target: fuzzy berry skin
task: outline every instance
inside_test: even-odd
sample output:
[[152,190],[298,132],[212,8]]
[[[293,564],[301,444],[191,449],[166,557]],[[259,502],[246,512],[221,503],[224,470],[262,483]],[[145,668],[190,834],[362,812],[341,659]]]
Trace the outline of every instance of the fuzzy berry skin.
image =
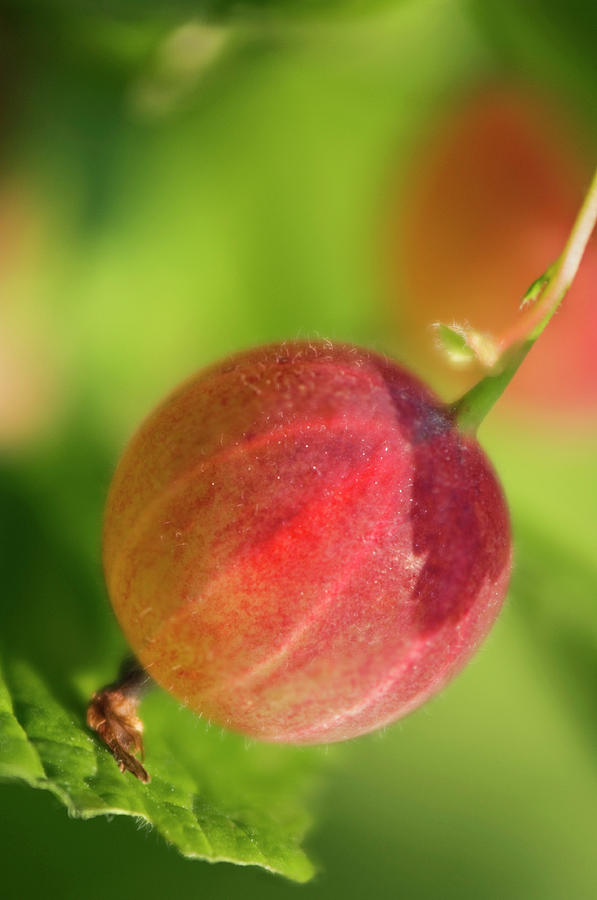
[[476,441],[458,432],[442,404],[413,376],[391,361],[352,346],[300,342],[268,346],[240,354],[194,376],[164,401],[142,426],[123,455],[112,484],[105,518],[104,559],[107,582],[114,609],[135,653],[154,678],[190,708],[225,726],[261,740],[319,744],[346,739],[382,727],[422,704],[462,668],[488,632],[504,601],[511,565],[511,541],[507,508],[495,474]]

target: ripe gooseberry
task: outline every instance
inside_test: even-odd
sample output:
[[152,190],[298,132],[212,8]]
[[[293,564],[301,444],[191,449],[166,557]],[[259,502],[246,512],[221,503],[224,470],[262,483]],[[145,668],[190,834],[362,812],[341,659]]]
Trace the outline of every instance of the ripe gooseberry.
[[184,383],[152,413],[129,444],[116,471],[107,504],[104,538],[104,564],[109,593],[117,616],[138,659],[155,680],[191,708],[226,727],[261,740],[310,744],[342,740],[382,727],[419,706],[463,667],[490,629],[504,600],[511,566],[511,541],[507,508],[495,474],[475,438],[459,432],[448,410],[423,384],[396,363],[357,347],[319,342],[288,342],[251,350],[214,365]]

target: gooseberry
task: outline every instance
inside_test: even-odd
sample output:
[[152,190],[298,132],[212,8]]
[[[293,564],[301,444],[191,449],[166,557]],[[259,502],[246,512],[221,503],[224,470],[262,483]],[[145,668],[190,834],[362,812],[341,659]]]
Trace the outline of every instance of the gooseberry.
[[113,607],[136,656],[152,678],[195,711],[228,728],[262,740],[310,744],[343,740],[384,726],[419,706],[461,669],[490,630],[504,600],[511,566],[511,540],[507,508],[496,476],[475,438],[459,430],[450,411],[416,378],[396,363],[357,347],[320,341],[279,343],[241,353],[198,373],[175,390],[149,417],[131,441],[118,465],[108,498],[104,534],[104,570]]
[[[470,323],[483,332],[500,335],[516,321],[523,292],[560,254],[590,177],[592,165],[583,152],[583,141],[556,99],[519,84],[489,86],[438,114],[425,140],[417,147],[405,185],[390,203],[391,224],[388,250],[390,274],[388,292],[399,319],[398,335],[409,362],[431,382],[457,394],[478,380],[479,374],[473,367],[456,374],[437,352],[428,326],[432,321]],[[586,425],[587,415],[597,408],[597,355],[594,350],[597,333],[597,307],[593,300],[597,283],[597,245],[593,242],[587,249],[584,262],[566,300],[499,405],[504,412],[523,414],[525,419],[553,417]]]

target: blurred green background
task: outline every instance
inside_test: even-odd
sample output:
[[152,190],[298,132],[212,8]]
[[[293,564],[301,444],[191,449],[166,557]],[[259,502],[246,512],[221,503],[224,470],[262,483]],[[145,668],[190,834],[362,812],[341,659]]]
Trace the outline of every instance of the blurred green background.
[[[0,3],[0,410],[3,616],[7,646],[26,647],[29,627],[42,647],[35,610],[42,596],[54,606],[45,640],[60,644],[61,664],[84,668],[88,651],[76,628],[114,629],[100,580],[101,509],[118,454],[141,417],[182,377],[224,354],[268,340],[316,335],[348,340],[401,356],[441,387],[441,377],[413,353],[407,329],[409,293],[393,285],[387,243],[422,142],[457,99],[493,83],[519,85],[555,99],[583,132],[583,153],[597,145],[594,50],[597,16],[594,4],[503,0],[402,0],[375,3],[211,4],[75,3]],[[516,537],[516,568],[510,600],[493,634],[477,658],[439,699],[386,731],[334,749],[312,805],[315,823],[306,842],[321,871],[310,884],[299,886],[252,868],[188,861],[130,818],[72,821],[53,796],[15,783],[0,784],[0,895],[9,898],[191,897],[450,898],[594,898],[597,894],[597,606],[597,453],[597,385],[578,422],[555,410],[553,416],[495,414],[481,433],[510,500]],[[90,615],[76,612],[88,595],[101,599]]]

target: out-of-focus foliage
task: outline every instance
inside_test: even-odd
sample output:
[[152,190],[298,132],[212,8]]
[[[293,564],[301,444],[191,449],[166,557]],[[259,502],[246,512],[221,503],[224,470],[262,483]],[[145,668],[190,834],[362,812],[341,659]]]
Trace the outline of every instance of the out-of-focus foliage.
[[573,0],[568,5],[555,0],[531,0],[523,5],[513,0],[470,0],[469,10],[480,28],[484,40],[494,47],[504,69],[516,74],[523,74],[532,81],[548,84],[554,89],[563,90],[572,106],[585,109],[587,127],[596,132],[597,124],[590,112],[594,110],[595,65],[592,37],[597,27],[597,10],[595,5],[585,0]]
[[[103,592],[99,552],[103,499],[123,441],[155,401],[185,374],[228,352],[270,339],[318,334],[391,350],[399,343],[388,327],[383,244],[389,210],[408,176],[407,162],[438,112],[464,91],[500,78],[520,79],[558,95],[597,134],[592,6],[412,0],[347,17],[268,23],[245,16],[204,25],[189,2],[154,16],[80,14],[80,4],[3,3],[2,182],[0,217],[22,249],[3,253],[7,240],[0,226],[0,378],[21,387],[20,424],[5,441],[1,491],[4,526],[0,644],[16,720],[0,718],[0,755],[29,733],[27,757],[13,754],[2,773],[30,780],[40,759],[47,777],[82,791],[94,786],[67,763],[74,744],[78,761],[97,766],[106,808],[145,813],[149,795],[123,777],[83,727],[85,698],[114,675],[123,646]],[[323,873],[300,891],[324,897],[592,899],[595,885],[594,816],[597,793],[592,701],[597,653],[594,556],[597,452],[591,426],[574,438],[496,421],[481,433],[513,505],[517,560],[510,603],[485,649],[443,697],[385,733],[335,748],[310,845]],[[198,896],[283,897],[300,889],[255,870],[188,864],[153,832],[139,832],[130,819],[71,822],[50,795],[15,784],[2,786],[2,893],[9,898],[51,894],[67,898]],[[286,747],[258,747],[208,730],[158,695],[147,702],[147,761],[153,760],[157,787],[199,795],[215,821],[235,821],[267,843],[263,859],[273,868],[304,878],[308,871],[296,844],[307,822],[301,798],[319,757]],[[215,852],[243,862],[263,862],[244,843]],[[1,338],[9,329],[18,352],[10,365]],[[39,685],[27,704],[32,672]]]
[[275,0],[78,0],[4,0],[3,6],[22,15],[41,16],[51,22],[60,21],[67,26],[74,21],[83,22],[90,19],[124,21],[138,25],[148,21],[174,24],[190,17],[204,22],[225,21],[297,21],[311,19],[315,16],[342,17],[349,15],[371,14],[377,8],[387,6],[390,0],[285,0],[281,4]]

